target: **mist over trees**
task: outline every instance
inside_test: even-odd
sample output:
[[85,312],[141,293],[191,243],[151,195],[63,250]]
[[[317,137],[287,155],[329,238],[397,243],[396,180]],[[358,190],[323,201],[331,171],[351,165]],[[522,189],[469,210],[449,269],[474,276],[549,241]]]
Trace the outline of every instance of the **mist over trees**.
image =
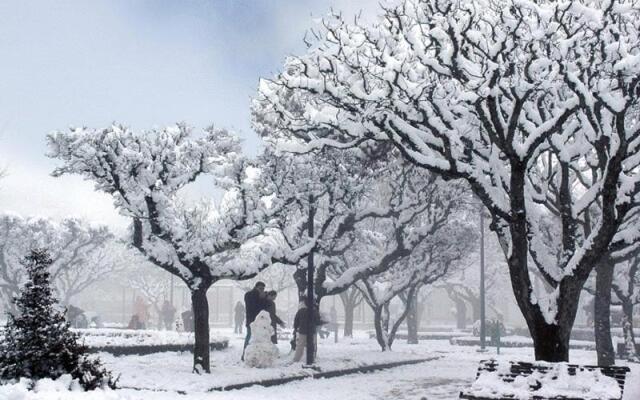
[[62,304],[69,305],[73,298],[105,277],[124,268],[129,261],[121,253],[127,250],[104,225],[92,225],[88,221],[76,218],[66,218],[59,222],[55,222],[50,219],[37,217],[25,218],[14,214],[2,213],[0,217],[0,289],[3,309],[15,312],[13,298],[17,295],[27,276],[21,261],[31,249],[49,247],[52,263],[50,272],[53,285]]

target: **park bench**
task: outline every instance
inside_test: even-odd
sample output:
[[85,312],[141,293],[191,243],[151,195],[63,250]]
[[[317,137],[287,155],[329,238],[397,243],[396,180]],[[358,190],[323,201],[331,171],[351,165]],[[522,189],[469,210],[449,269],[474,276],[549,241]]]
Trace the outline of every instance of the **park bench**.
[[626,374],[631,370],[627,367],[617,366],[602,367],[594,366],[585,366],[563,363],[555,363],[537,362],[533,363],[505,361],[499,363],[495,360],[482,360],[479,366],[474,384],[469,388],[460,393],[460,398],[470,400],[512,400],[516,399],[547,400],[618,400],[622,398]]

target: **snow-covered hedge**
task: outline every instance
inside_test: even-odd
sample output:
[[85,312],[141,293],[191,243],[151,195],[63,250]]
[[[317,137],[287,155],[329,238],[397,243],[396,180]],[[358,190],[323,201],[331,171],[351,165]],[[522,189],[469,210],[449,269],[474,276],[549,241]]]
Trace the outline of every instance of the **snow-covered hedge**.
[[74,329],[74,331],[80,334],[85,343],[89,347],[122,346],[155,345],[180,344],[193,344],[194,338],[194,334],[190,332],[162,331],[150,330],[112,329],[106,328],[100,329]]
[[[533,341],[531,338],[520,336],[505,336],[500,338],[500,347],[533,347]],[[471,346],[480,346],[480,337],[456,337],[449,340],[452,345]],[[570,349],[595,350],[595,342],[586,341],[570,340]],[[486,340],[487,346],[496,346],[487,335]]]
[[[107,352],[118,356],[135,354],[140,355],[171,351],[192,351],[194,340],[194,333],[186,332],[143,330],[108,329],[76,329],[75,331],[79,333],[91,352]],[[210,338],[210,350],[220,350],[228,347],[228,338]]]

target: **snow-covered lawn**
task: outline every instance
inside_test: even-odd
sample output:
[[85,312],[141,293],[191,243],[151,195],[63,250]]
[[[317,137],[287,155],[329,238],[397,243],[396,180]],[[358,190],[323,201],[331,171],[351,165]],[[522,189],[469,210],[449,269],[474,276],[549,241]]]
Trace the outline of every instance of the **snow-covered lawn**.
[[[209,388],[260,379],[306,373],[299,364],[288,365],[289,343],[280,343],[281,358],[275,368],[259,369],[248,369],[239,361],[242,348],[242,338],[227,331],[213,331],[214,336],[226,336],[230,338],[229,350],[212,352],[212,374],[199,376],[191,373],[191,353],[163,353],[145,356],[114,357],[105,353],[100,354],[103,360],[116,374],[122,374],[120,385],[139,389],[125,388],[115,391],[106,391],[90,393],[58,391],[62,385],[50,382],[42,382],[35,392],[27,392],[23,384],[0,386],[0,399],[5,400],[126,400],[150,399],[169,400],[187,400],[216,399],[227,400],[272,399],[287,400],[291,399],[320,400],[401,399],[416,400],[424,398],[431,400],[457,399],[460,390],[471,385],[474,379],[477,366],[481,359],[496,357],[500,360],[532,360],[532,348],[503,348],[499,357],[492,348],[488,353],[478,353],[474,347],[450,345],[447,341],[424,341],[417,345],[408,345],[401,341],[395,343],[392,352],[381,353],[375,341],[362,332],[355,338],[335,344],[332,338],[320,341],[318,364],[322,369],[346,368],[366,364],[439,356],[438,359],[424,363],[399,367],[369,374],[351,375],[328,379],[310,379],[267,388],[257,386],[229,392],[206,392]],[[624,400],[640,400],[640,365],[631,365],[632,373],[628,375]],[[572,350],[572,363],[595,364],[595,353],[591,351]]]

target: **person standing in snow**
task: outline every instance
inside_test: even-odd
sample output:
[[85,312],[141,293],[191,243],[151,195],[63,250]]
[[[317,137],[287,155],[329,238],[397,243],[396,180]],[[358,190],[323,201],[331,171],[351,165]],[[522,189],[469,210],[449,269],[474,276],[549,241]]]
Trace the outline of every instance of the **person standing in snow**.
[[243,332],[243,325],[245,317],[245,308],[241,301],[238,301],[235,306],[234,311],[235,314],[234,317],[235,324],[234,333],[238,334],[242,334]]
[[271,320],[271,324],[273,328],[273,334],[271,338],[272,343],[277,344],[277,327],[279,324],[282,328],[286,324],[277,316],[276,311],[276,307],[275,300],[277,296],[277,292],[274,290],[270,291],[266,292],[265,304],[265,308],[268,312],[270,316]]
[[140,329],[145,329],[148,323],[149,315],[149,307],[141,296],[136,296],[133,309],[134,309],[134,313],[138,318],[141,324],[145,326],[145,328]]
[[307,339],[309,320],[309,312],[306,303],[307,301],[306,297],[301,297],[298,310],[294,318],[294,333],[296,337],[295,346],[295,352],[293,362],[298,362],[301,360],[307,345]]
[[175,316],[176,310],[175,308],[169,301],[165,300],[162,307],[161,311],[162,319],[166,330],[173,330],[173,324],[175,320]]
[[194,332],[194,315],[192,310],[188,309],[181,314],[183,323],[183,328],[185,332]]
[[243,362],[245,350],[251,338],[251,331],[250,324],[253,322],[260,311],[264,310],[265,306],[265,288],[266,286],[264,282],[259,281],[255,284],[253,289],[244,294],[244,298],[246,314],[245,327],[246,325],[246,334],[244,344],[243,353],[241,359]]

